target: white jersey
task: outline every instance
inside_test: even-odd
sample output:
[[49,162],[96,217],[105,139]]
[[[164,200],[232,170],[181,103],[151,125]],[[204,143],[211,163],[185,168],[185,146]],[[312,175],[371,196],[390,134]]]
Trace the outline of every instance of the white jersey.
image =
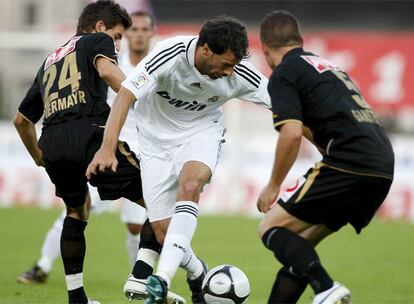
[[[125,123],[121,131],[120,136],[120,140],[127,142],[131,150],[133,150],[137,155],[138,151],[138,139],[136,121],[134,111],[132,107],[129,110]],[[125,51],[119,58],[119,66],[122,71],[125,75],[129,75],[135,67],[131,62],[129,57],[129,53]],[[111,107],[116,97],[117,93],[110,88],[109,87],[108,92],[107,102]]]
[[[244,60],[239,64],[235,66],[233,75],[213,80],[206,75],[201,75],[194,65],[196,47],[199,36],[177,36],[159,42],[155,47],[137,66],[122,84],[136,96],[135,111],[137,124],[140,135],[140,141],[145,139],[145,143],[154,143],[165,147],[181,145],[197,134],[210,128],[221,127],[222,121],[222,113],[221,106],[230,99],[236,98],[256,103],[270,109],[270,98],[267,91],[268,79],[249,63]],[[144,150],[146,145],[142,144]]]

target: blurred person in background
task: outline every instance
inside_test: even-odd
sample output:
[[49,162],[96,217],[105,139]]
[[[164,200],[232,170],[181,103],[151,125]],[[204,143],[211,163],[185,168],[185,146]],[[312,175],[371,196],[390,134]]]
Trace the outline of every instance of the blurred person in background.
[[[154,21],[152,16],[146,12],[139,11],[131,14],[132,25],[125,33],[128,43],[128,51],[121,53],[118,61],[120,69],[127,75],[131,72],[136,65],[148,54],[151,41],[154,35]],[[42,246],[40,259],[36,262],[35,266],[31,268],[17,277],[17,281],[21,283],[41,283],[45,282],[51,270],[54,262],[60,254],[60,241],[64,220],[66,216],[66,210],[64,210],[47,233]],[[131,267],[135,264],[139,246],[140,234],[142,226],[146,219],[146,213],[143,207],[126,199],[121,199],[121,221],[126,224],[127,228],[126,246]],[[120,135],[121,140],[128,142],[131,150],[136,154],[138,153],[138,137],[136,131],[135,119],[132,107],[129,111],[125,124]],[[105,202],[100,201],[99,195],[95,188],[91,187],[89,189],[91,195],[92,209],[92,213],[100,213],[105,208]],[[107,103],[111,106],[117,94],[109,87]]]
[[225,130],[222,124],[222,116],[221,105],[234,98],[250,101],[266,108],[271,107],[267,87],[268,79],[244,59],[248,56],[248,41],[245,25],[238,20],[227,16],[220,16],[209,20],[204,24],[198,36],[179,36],[160,41],[151,53],[139,64],[123,83],[110,115],[102,144],[88,168],[87,174],[90,178],[100,170],[116,166],[113,150],[129,108],[136,99],[135,110],[139,132],[140,150],[144,197],[146,203],[148,216],[157,238],[163,245],[156,274],[151,276],[145,281],[136,280],[134,272],[130,275],[124,287],[124,292],[130,299],[148,297],[145,303],[163,303],[176,271],[180,266],[186,270],[193,303],[204,303],[201,286],[208,267],[194,254],[191,243],[197,224],[199,196],[203,188],[210,180],[217,164]]
[[[83,267],[86,249],[84,231],[86,227],[91,204],[85,173],[87,165],[102,141],[103,129],[111,107],[106,103],[108,86],[117,92],[125,77],[117,63],[117,52],[125,29],[131,25],[131,18],[123,7],[111,1],[101,0],[87,5],[83,10],[78,20],[77,33],[65,44],[49,54],[38,71],[32,86],[21,103],[15,116],[14,124],[25,146],[37,165],[45,168],[56,189],[56,195],[62,198],[66,206],[67,213],[63,225],[60,242],[60,249],[64,267],[69,303],[98,303],[87,298],[83,282]],[[103,172],[90,182],[98,188],[101,199],[113,200],[124,196],[134,202],[142,201],[142,195],[139,162],[134,153],[130,152],[128,145],[120,141],[115,149],[119,164],[117,172],[108,171]],[[34,124],[43,117],[42,133],[38,142]]]
[[[266,16],[261,24],[260,33],[263,51],[269,65],[273,69],[268,88],[272,104],[274,126],[279,135],[271,178],[258,198],[257,208],[266,214],[259,227],[259,234],[266,248],[272,251],[283,266],[278,273],[267,303],[296,303],[309,283],[315,294],[313,304],[351,303],[351,293],[345,286],[333,280],[322,265],[314,247],[322,240],[348,223],[352,225],[358,234],[372,219],[376,211],[386,198],[393,179],[394,163],[393,149],[386,134],[360,92],[346,73],[329,61],[303,50],[303,43],[298,20],[286,11],[275,11]],[[302,136],[310,140],[322,154],[323,159],[298,180],[295,186],[277,200],[281,185],[296,159]]]

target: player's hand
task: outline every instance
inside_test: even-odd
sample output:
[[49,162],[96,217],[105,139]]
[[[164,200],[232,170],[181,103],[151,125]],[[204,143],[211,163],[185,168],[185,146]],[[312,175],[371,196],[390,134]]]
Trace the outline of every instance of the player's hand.
[[273,185],[268,183],[262,191],[257,201],[257,207],[259,211],[263,213],[267,213],[272,205],[274,204],[279,194],[280,188],[281,187]]
[[114,172],[116,172],[118,162],[113,152],[109,150],[100,148],[96,153],[93,159],[89,165],[88,166],[86,173],[86,177],[91,180],[92,175],[96,175],[99,171],[101,172],[105,171],[105,169],[109,168]]

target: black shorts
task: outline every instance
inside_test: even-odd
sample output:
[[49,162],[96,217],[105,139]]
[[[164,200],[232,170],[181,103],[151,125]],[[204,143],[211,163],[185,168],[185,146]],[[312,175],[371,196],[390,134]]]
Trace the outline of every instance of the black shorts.
[[[77,120],[49,127],[43,131],[39,141],[39,146],[43,154],[43,159],[46,165],[46,170],[51,180],[55,184],[56,190],[56,195],[60,197],[64,200],[65,204],[73,208],[81,206],[85,201],[85,197],[88,190],[87,183],[88,181],[85,175],[87,167],[102,143],[104,128],[98,126],[87,120]],[[142,187],[138,159],[125,142],[119,141],[116,155],[118,162],[117,172],[112,172],[109,168],[104,172],[100,172],[89,181],[91,185],[97,187],[101,200],[113,200],[124,197],[134,202],[137,202],[142,199]]]
[[290,214],[306,222],[313,224],[325,224],[331,231],[336,231],[349,222],[359,234],[361,229],[368,225],[377,210],[385,199],[391,186],[392,180],[385,178],[362,175],[358,175],[344,172],[327,167],[322,163],[318,163],[315,167],[311,169],[299,180],[297,185],[283,193],[277,203]]

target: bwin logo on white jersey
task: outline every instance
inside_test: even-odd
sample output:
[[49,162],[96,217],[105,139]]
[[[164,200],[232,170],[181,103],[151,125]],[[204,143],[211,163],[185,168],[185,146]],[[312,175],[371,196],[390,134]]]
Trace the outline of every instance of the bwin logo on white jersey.
[[196,101],[189,102],[173,98],[170,97],[168,92],[166,91],[158,91],[157,94],[164,98],[168,100],[168,103],[176,107],[177,108],[181,108],[185,110],[196,111],[200,111],[206,108],[207,106],[206,104],[200,103]]
[[200,82],[193,82],[195,83],[191,83],[190,86],[200,89],[201,89],[201,85]]

